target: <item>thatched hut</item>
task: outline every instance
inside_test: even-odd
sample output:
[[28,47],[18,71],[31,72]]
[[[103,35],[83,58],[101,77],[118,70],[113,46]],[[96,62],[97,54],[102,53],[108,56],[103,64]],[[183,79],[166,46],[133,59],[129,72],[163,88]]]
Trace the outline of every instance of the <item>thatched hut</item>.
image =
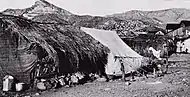
[[[64,74],[76,72],[92,73],[99,72],[104,72],[104,66],[107,62],[107,54],[110,50],[104,46],[89,35],[77,28],[70,25],[67,25],[55,23],[44,23],[36,22],[19,17],[12,16],[0,14],[0,79],[1,79],[7,74],[11,75],[20,81],[27,83],[31,83],[32,79],[38,76],[43,76],[57,73],[60,74]],[[0,80],[1,84],[2,80]]]

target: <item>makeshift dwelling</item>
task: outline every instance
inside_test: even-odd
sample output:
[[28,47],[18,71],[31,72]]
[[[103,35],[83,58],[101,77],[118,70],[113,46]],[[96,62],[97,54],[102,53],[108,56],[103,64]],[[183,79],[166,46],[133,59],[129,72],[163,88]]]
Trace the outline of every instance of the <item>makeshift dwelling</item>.
[[188,38],[190,34],[189,35],[190,31],[190,21],[187,20],[183,20],[179,23],[168,23],[166,27],[166,29],[168,34],[166,35],[170,35],[169,36],[174,38],[172,39],[177,38],[178,40],[182,40],[180,39],[184,40],[185,37],[185,39]]
[[180,22],[180,26],[183,28],[184,36],[185,36],[189,37],[190,33],[190,21],[188,20],[183,20]]
[[5,75],[11,75],[19,81],[26,83],[32,83],[35,78],[40,77],[50,77],[56,74],[64,74],[77,72],[90,73],[100,72],[104,72],[104,67],[107,62],[107,54],[110,50],[104,46],[92,37],[79,29],[70,25],[59,24],[49,23],[46,22],[45,24],[28,20],[24,18],[6,15],[0,14],[0,83],[2,83],[2,80]]
[[121,69],[121,65],[120,60],[122,60],[125,68],[125,73],[130,73],[128,72],[133,71],[141,67],[141,61],[143,57],[142,56],[138,54],[122,41],[118,35],[117,35],[115,31],[97,30],[99,29],[86,28],[82,27],[81,29],[93,37],[101,43],[108,47],[110,49],[110,53],[108,55],[108,61],[106,67],[106,73],[109,75],[118,75],[122,74]]

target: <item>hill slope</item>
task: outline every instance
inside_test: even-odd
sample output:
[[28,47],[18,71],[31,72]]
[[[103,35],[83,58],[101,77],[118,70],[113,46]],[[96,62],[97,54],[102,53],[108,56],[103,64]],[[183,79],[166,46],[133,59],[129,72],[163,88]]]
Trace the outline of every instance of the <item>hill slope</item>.
[[144,11],[134,10],[123,13],[115,14],[107,16],[110,17],[116,17],[122,19],[128,20],[129,19],[136,19],[145,20],[158,23],[162,24],[160,23],[174,22],[178,22],[184,19],[190,19],[190,11],[189,9],[181,8],[172,8],[174,9],[169,9],[154,11]]
[[36,16],[49,13],[54,14],[59,14],[63,16],[62,18],[66,20],[73,14],[71,13],[70,12],[56,6],[44,0],[38,0],[40,1],[36,1],[35,4],[28,8],[24,9],[8,9],[2,12],[5,14],[13,15],[17,16],[21,16],[25,17],[29,19],[31,19]]
[[123,13],[110,15],[108,16],[103,17],[97,16],[84,15],[80,16],[72,13],[68,11],[51,4],[44,0],[40,0],[35,2],[35,4],[28,8],[24,9],[8,9],[2,12],[2,13],[12,15],[21,16],[35,21],[46,22],[51,22],[56,23],[54,22],[62,23],[66,23],[66,22],[76,26],[82,26],[91,28],[95,28],[109,30],[116,30],[120,36],[126,36],[128,32],[142,31],[146,31],[150,28],[156,28],[156,30],[160,30],[164,31],[165,25],[168,22],[178,22],[181,20],[190,18],[190,10],[186,9],[180,9],[174,8],[176,9],[170,9],[155,11],[142,11],[134,10]]

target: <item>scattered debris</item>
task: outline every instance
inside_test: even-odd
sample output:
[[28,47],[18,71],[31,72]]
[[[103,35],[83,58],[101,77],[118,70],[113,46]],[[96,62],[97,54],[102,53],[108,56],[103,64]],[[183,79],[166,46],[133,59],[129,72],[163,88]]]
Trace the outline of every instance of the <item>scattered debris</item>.
[[64,76],[62,76],[58,78],[58,81],[61,86],[67,85],[66,84],[64,80]]
[[46,90],[46,87],[44,82],[38,82],[37,84],[37,88],[40,90]]
[[26,88],[27,87],[25,83],[16,83],[16,91],[20,92],[21,91],[25,90]]
[[102,82],[106,82],[108,80],[105,78],[98,78],[97,81]]
[[80,80],[84,78],[84,74],[81,74],[80,72],[76,72],[78,73],[75,73],[75,76]]
[[79,80],[74,74],[73,76],[72,74],[71,79],[72,84],[76,84],[80,81]]
[[187,80],[183,78],[182,81],[186,81]]
[[32,97],[30,96],[23,96],[26,97]]
[[41,95],[39,93],[35,93],[36,97],[37,96]]
[[161,84],[163,82],[157,81],[155,82],[147,82],[147,84]]
[[111,88],[106,88],[103,90],[107,91],[111,90]]
[[6,75],[3,79],[3,91],[12,91],[13,89],[14,84],[15,86],[14,81],[14,77],[10,75]]
[[64,87],[68,88],[71,86],[67,85]]
[[124,82],[126,83],[124,84],[129,86],[131,83],[129,82]]

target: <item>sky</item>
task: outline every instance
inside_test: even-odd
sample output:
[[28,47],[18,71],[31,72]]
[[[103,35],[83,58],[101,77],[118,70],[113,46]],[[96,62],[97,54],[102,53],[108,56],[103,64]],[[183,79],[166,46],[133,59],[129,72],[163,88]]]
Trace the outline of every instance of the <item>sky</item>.
[[[116,13],[120,13],[125,12],[131,10],[146,10],[150,11],[151,10],[158,10],[172,8],[186,8],[190,9],[190,0],[45,0],[53,4],[69,11],[75,14],[84,15],[84,14],[91,15],[101,16],[108,15]],[[25,8],[32,6],[36,0],[0,0],[0,11],[2,11],[8,8],[15,8],[13,9],[22,8],[20,9]]]

